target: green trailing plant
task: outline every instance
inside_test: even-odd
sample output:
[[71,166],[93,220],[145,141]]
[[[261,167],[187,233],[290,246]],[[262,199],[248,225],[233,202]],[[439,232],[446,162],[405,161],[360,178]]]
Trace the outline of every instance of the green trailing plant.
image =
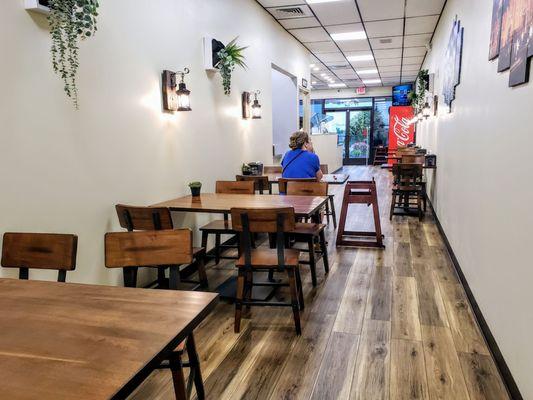
[[429,80],[429,74],[427,69],[423,69],[419,71],[417,76],[416,85],[415,89],[409,93],[408,97],[411,103],[411,105],[415,110],[415,112],[421,111],[424,106],[426,99],[426,95],[427,87]]
[[98,15],[98,0],[49,0],[49,7],[51,11],[48,17],[52,42],[51,50],[53,71],[60,76],[64,83],[64,90],[68,97],[71,98],[76,108],[78,108],[78,90],[76,84],[77,73],[79,65],[78,50],[79,41],[93,36],[97,30],[96,18]]
[[239,66],[243,68],[248,68],[244,62],[245,58],[243,52],[247,47],[240,47],[236,44],[238,37],[230,42],[222,49],[217,54],[219,60],[215,66],[220,72],[222,77],[224,92],[226,95],[230,95],[231,91],[231,75],[236,66]]

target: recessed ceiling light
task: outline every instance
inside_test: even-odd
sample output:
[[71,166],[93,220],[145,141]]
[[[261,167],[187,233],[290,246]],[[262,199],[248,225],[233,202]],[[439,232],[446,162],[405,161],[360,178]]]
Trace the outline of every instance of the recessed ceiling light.
[[360,75],[364,75],[377,74],[378,72],[378,70],[376,69],[367,69],[365,70],[356,70],[357,74]]
[[342,88],[346,87],[346,84],[342,83],[330,83],[328,86],[331,88]]
[[339,1],[341,0],[307,0],[305,1],[309,4],[312,4],[325,3]]
[[317,81],[312,81],[311,84],[313,85],[317,84]]
[[314,71],[318,71],[321,69],[318,67],[314,67],[313,69]]
[[381,80],[379,79],[370,79],[366,80],[361,81],[365,84],[376,84],[381,83]]
[[310,64],[310,68],[314,68],[315,66],[315,64]]
[[327,76],[327,74],[323,73],[322,72],[321,77],[326,78]]
[[364,31],[353,31],[355,32],[351,32],[337,33],[331,34],[332,39],[336,41],[358,40],[366,39],[366,35]]
[[367,55],[357,55],[349,56],[347,57],[348,61],[352,62],[367,61],[371,61],[375,58],[370,54],[365,54]]

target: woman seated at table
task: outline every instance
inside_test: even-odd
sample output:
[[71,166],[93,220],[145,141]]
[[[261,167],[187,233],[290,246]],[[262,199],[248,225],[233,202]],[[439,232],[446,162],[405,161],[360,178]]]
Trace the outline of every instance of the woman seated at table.
[[311,140],[307,132],[298,131],[291,135],[289,144],[290,150],[285,154],[281,163],[282,167],[282,178],[316,178],[317,180],[321,180],[323,176],[320,166],[319,157],[315,154]]

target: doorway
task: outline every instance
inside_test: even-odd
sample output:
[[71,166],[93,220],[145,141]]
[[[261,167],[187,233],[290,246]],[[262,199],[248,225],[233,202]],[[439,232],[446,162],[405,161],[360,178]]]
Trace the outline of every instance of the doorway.
[[337,133],[338,137],[338,145],[343,147],[343,165],[367,165],[369,161],[372,142],[372,108],[361,108],[359,109],[351,109],[339,111],[326,111],[328,131]]

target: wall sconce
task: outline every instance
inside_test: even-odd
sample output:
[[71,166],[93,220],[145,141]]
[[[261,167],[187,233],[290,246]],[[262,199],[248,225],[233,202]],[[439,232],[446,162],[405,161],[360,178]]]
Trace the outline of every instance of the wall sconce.
[[431,112],[431,108],[428,102],[425,102],[425,104],[423,108],[423,115],[425,119],[429,118]]
[[[190,72],[189,68],[184,68],[184,70],[175,72],[164,70],[162,76],[163,106],[164,110],[171,111],[191,111],[190,102],[190,92],[186,87],[184,80],[184,76]],[[180,82],[177,84],[177,75],[180,75]]]
[[258,94],[261,94],[260,90],[253,91],[254,99],[252,103],[251,96],[252,93],[248,92],[243,92],[242,97],[242,105],[243,119],[262,119],[261,110],[261,106],[258,100]]

